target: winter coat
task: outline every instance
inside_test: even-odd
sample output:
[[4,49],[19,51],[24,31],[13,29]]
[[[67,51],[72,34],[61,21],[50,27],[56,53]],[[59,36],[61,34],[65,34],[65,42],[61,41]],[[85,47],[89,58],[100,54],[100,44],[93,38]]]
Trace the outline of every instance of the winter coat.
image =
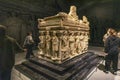
[[118,54],[119,52],[120,38],[119,38],[115,36],[110,36],[106,39],[105,44],[105,52],[109,54]]
[[10,37],[6,36],[3,37],[0,37],[0,71],[5,71],[9,69],[13,69],[12,68],[15,62],[15,54],[16,52],[15,51],[20,50],[24,51],[23,50],[16,41],[16,40]]

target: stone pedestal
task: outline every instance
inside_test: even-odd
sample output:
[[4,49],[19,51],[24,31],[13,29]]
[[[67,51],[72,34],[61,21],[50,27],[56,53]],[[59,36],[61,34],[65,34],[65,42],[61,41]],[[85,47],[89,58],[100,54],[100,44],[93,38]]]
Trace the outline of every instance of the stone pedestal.
[[14,68],[13,67],[11,80],[31,80],[31,78],[30,78],[24,74],[20,71]]
[[22,80],[86,80],[86,79],[90,73],[91,73],[93,69],[95,69],[97,65],[98,65],[101,60],[101,58],[97,55],[92,52],[88,52],[83,54],[82,54],[64,62],[60,64],[58,64],[48,61],[42,59],[34,58],[28,59],[30,60],[22,63],[23,64],[17,65],[16,64],[15,68],[17,72],[18,77],[22,78]]

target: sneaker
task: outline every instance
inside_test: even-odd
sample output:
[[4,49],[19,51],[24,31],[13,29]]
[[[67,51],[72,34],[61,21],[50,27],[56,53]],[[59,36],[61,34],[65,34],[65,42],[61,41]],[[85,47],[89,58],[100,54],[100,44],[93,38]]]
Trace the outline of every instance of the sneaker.
[[112,73],[115,75],[117,75],[117,71],[116,71]]
[[105,71],[107,70],[103,71],[108,74],[109,72],[110,71]]

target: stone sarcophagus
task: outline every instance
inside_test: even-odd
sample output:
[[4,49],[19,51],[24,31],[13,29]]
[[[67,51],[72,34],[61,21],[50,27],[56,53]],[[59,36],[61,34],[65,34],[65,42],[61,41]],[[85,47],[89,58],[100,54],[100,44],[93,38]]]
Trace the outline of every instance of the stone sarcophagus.
[[38,26],[40,35],[39,36],[40,42],[38,46],[39,50],[38,54],[38,58],[40,58],[57,63],[61,63],[76,56],[80,55],[86,52],[87,52],[88,47],[89,33],[89,23],[86,17],[84,16],[83,15],[83,19],[79,20],[77,15],[76,12],[76,8],[75,6],[71,6],[70,11],[68,14],[63,12],[61,12],[56,15],[48,17],[46,17],[43,19],[38,19]]

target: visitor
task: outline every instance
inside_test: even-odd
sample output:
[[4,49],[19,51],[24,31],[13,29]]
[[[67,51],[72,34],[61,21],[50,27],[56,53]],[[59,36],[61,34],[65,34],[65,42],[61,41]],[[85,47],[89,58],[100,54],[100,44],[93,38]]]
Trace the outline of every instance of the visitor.
[[34,42],[33,38],[32,37],[32,32],[28,32],[24,42],[23,47],[27,49],[26,57],[24,58],[29,59],[31,57],[29,56],[34,56],[33,52]]
[[11,37],[10,38],[7,34],[6,36],[6,27],[2,25],[0,25],[0,80],[10,80],[11,78],[11,72],[15,62],[15,51],[20,50],[20,51],[24,51],[19,45],[16,41],[16,40]]
[[[113,28],[110,32],[110,36],[105,40],[105,51],[107,54],[105,57],[105,71],[107,74],[109,70],[110,71],[112,69],[112,71],[114,74],[118,74],[116,73],[118,69],[118,60],[119,48],[120,42],[120,38],[117,37],[117,33]],[[112,64],[112,68],[111,67]]]
[[114,29],[111,28],[108,28],[106,35],[105,33],[103,37],[103,42],[105,42],[105,41],[110,35],[110,31]]

